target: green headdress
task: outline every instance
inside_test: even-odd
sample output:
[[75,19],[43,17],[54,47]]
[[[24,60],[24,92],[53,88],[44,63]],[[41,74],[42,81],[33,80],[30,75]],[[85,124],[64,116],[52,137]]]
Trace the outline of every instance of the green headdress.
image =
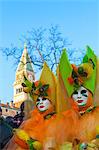
[[71,97],[72,93],[78,88],[82,85],[92,92],[94,94],[95,87],[96,75],[96,57],[94,53],[91,48],[87,46],[87,51],[85,56],[84,56],[82,64],[78,67],[74,66],[76,65],[71,65],[68,59],[67,52],[66,54],[66,49],[64,49],[61,57],[59,65],[60,73],[62,77],[63,81],[68,93],[68,96]]
[[99,57],[97,57],[97,65],[96,70],[97,68],[96,75],[96,84],[94,96],[94,102],[96,106],[98,105],[99,107],[99,99],[98,101],[99,95]]
[[97,61],[96,56],[92,50],[88,45],[87,47],[87,51],[85,57],[83,59],[83,63],[87,63],[92,64],[93,67],[93,71],[90,77],[89,79],[88,77],[87,81],[86,79],[83,85],[92,92],[93,95],[95,90],[96,76],[96,67]]
[[70,77],[72,73],[72,67],[68,59],[67,52],[66,54],[66,49],[63,49],[63,53],[62,53],[60,61],[59,66],[60,73],[63,80],[65,86],[67,90],[69,96],[71,96],[72,92],[73,94],[74,89],[73,85],[72,87],[71,85],[68,81],[68,77]]

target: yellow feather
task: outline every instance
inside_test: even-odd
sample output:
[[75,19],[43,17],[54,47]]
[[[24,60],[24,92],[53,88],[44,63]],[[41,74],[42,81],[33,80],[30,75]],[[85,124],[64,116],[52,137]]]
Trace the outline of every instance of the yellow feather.
[[42,144],[38,141],[34,141],[33,143],[33,147],[37,150],[42,150]]
[[60,150],[72,150],[72,143],[70,142],[65,142],[61,147],[60,145]]
[[16,129],[15,132],[16,130],[16,134],[21,140],[28,141],[30,138],[26,132],[24,130],[20,129]]
[[46,63],[47,62],[45,62],[42,70],[40,78],[40,82],[44,84],[49,84],[48,97],[52,102],[55,106],[56,94],[56,80],[54,75]]
[[59,71],[59,65],[57,68],[57,91],[56,92],[57,96],[56,105],[56,109],[58,113],[66,110],[70,108],[70,104],[69,104],[67,92],[62,79]]
[[94,98],[94,102],[95,106],[99,106],[99,58],[97,58],[97,62],[96,73],[96,84]]

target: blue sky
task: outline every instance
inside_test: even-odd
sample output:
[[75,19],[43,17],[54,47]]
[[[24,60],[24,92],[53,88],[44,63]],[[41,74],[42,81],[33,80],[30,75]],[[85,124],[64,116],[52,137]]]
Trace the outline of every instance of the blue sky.
[[[88,45],[95,51],[96,55],[98,55],[99,57],[99,1],[97,0],[13,0],[0,0],[0,47],[9,47],[11,43],[13,43],[19,47],[20,43],[19,38],[29,30],[31,30],[31,28],[37,28],[41,26],[45,28],[49,28],[51,24],[56,25],[57,23],[60,27],[60,30],[64,37],[68,37],[69,40],[72,41],[72,46],[78,48],[85,48],[87,44]],[[13,62],[10,58],[8,62],[5,57],[0,53],[0,84],[1,82],[0,91],[0,98],[2,102],[6,102],[12,100],[13,98],[13,84],[15,77],[15,69],[13,66]]]

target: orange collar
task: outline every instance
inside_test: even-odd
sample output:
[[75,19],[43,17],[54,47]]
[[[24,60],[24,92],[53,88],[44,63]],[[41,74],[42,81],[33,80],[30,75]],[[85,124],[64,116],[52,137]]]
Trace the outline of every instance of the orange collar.
[[44,117],[48,115],[49,114],[53,113],[54,111],[54,107],[52,105],[49,109],[43,112],[39,112],[41,111],[38,112]]
[[52,105],[49,109],[43,112],[41,112],[35,107],[33,111],[31,113],[31,117],[34,116],[43,117],[43,118],[49,114],[56,112],[54,111],[54,107]]

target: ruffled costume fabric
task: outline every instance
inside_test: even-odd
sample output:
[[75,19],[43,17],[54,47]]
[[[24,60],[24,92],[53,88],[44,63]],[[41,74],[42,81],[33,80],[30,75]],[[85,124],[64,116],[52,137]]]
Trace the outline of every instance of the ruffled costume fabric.
[[[62,101],[66,100],[66,103],[62,102],[64,103],[62,104],[66,106],[66,110],[63,105],[62,107],[61,101],[59,98],[61,94],[60,90],[63,90],[63,89],[57,89],[57,100],[56,102],[58,107],[56,109],[58,113],[53,115],[48,119],[44,119],[45,117],[46,116],[52,112],[54,112],[54,108],[53,107],[44,113],[39,113],[37,109],[34,110],[31,114],[31,118],[23,122],[23,123],[20,128],[27,132],[31,138],[35,139],[41,142],[44,147],[43,149],[46,150],[46,148],[47,146],[54,147],[55,150],[66,150],[66,142],[72,142],[72,144],[74,140],[77,139],[81,142],[89,142],[94,139],[95,139],[98,134],[99,136],[99,101],[97,95],[99,95],[99,83],[97,84],[96,82],[96,87],[95,94],[94,99],[95,97],[95,101],[94,102],[91,93],[89,93],[89,97],[86,106],[81,108],[74,102],[72,98],[70,98],[66,97],[66,99],[64,98],[66,93],[64,92],[64,94],[62,97]],[[18,141],[16,136],[14,136],[11,142],[13,144],[9,144],[8,149],[9,150],[12,148],[15,150],[29,149],[28,147],[24,148],[23,149],[21,144],[19,139]],[[99,58],[97,61],[97,68],[98,66],[97,72],[97,77],[99,82]],[[59,77],[57,83],[58,87],[59,88],[60,88]],[[71,148],[70,149],[72,150],[72,146],[71,143],[69,143]],[[80,112],[84,112],[81,116]],[[64,90],[65,92],[66,88],[64,87],[63,86]],[[94,103],[96,104],[95,106],[94,108]],[[17,143],[17,146],[16,144],[14,143]],[[67,106],[68,104],[68,108]]]

